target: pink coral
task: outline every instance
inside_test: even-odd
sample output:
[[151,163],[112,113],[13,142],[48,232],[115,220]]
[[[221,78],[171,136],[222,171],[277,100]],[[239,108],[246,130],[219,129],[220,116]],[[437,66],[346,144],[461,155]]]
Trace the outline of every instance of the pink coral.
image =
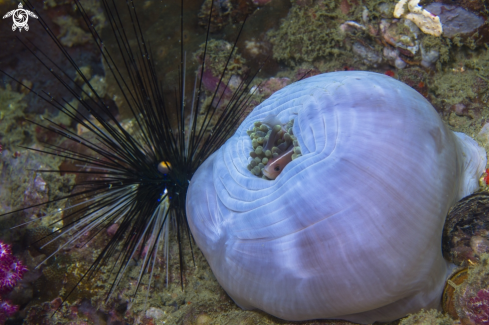
[[9,317],[15,314],[18,310],[18,306],[14,305],[13,305],[8,301],[4,301],[0,299],[0,324],[4,324],[7,317]]
[[11,251],[10,246],[2,242],[0,242],[0,261],[10,258],[12,256],[12,252]]
[[28,269],[19,261],[12,256],[9,258],[0,259],[0,292],[10,291],[17,283],[18,281],[22,279],[23,275]]
[[480,289],[475,297],[470,298],[467,304],[466,314],[470,319],[472,321],[476,324],[489,324],[489,289]]
[[[23,276],[27,269],[12,253],[10,245],[0,242],[0,294],[9,293]],[[0,324],[4,324],[6,318],[11,316],[17,312],[19,306],[13,305],[8,301],[7,301],[0,298]]]

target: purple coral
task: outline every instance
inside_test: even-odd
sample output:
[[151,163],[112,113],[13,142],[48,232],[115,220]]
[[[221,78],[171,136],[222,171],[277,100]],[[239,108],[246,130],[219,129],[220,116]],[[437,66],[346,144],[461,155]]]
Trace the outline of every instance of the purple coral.
[[469,299],[467,304],[466,315],[476,324],[489,324],[489,289],[482,289],[478,291],[477,295]]
[[0,324],[4,324],[7,317],[9,317],[13,315],[18,311],[18,307],[17,305],[13,305],[8,301],[4,301],[0,299]]
[[[0,241],[0,294],[2,295],[11,291],[17,283],[23,276],[27,269],[16,257],[12,255],[10,245],[4,243]],[[12,316],[18,310],[18,306],[14,305],[7,301],[0,298],[0,324],[4,323],[7,317]]]
[[6,259],[10,258],[12,255],[11,251],[10,246],[2,242],[0,242],[0,261]]
[[23,276],[27,269],[17,258],[13,256],[9,245],[2,242],[0,242],[0,293],[5,293],[11,291],[17,283]]

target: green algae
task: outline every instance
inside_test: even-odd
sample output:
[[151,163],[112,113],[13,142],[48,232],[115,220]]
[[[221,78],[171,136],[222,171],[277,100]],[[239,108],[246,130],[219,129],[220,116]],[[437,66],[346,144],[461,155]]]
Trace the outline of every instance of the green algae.
[[477,76],[476,72],[472,70],[468,70],[463,72],[457,71],[446,71],[436,74],[433,78],[433,82],[431,85],[431,89],[435,95],[432,102],[435,106],[442,107],[449,110],[451,106],[469,100],[475,99],[478,95],[473,88],[474,81]]
[[[92,39],[90,34],[82,29],[80,25],[84,26],[78,16],[77,20],[70,16],[59,16],[54,19],[54,21],[61,29],[60,33],[58,37],[62,42],[65,45],[69,47],[78,44],[82,44]],[[106,23],[106,18],[104,12],[102,3],[97,0],[87,0],[82,2],[83,10],[87,13],[90,18],[91,22],[97,31],[100,32],[102,28]],[[71,5],[71,10],[74,12],[80,10],[74,2],[67,0],[47,0],[43,2],[43,9],[54,8],[66,5]]]
[[18,145],[27,145],[33,142],[34,125],[26,125],[26,128],[18,128],[19,123],[25,125],[24,110],[28,105],[23,100],[25,94],[13,91],[11,86],[8,83],[5,88],[0,88],[0,137],[2,146],[4,149],[9,148],[18,149]]
[[[71,119],[64,114],[52,114],[47,111],[43,114],[39,115],[29,114],[25,114],[24,111],[28,106],[23,99],[28,92],[25,88],[20,92],[13,91],[10,84],[6,84],[4,88],[0,88],[0,142],[3,148],[14,151],[19,150],[23,147],[37,144],[36,133],[40,134],[43,130],[35,124],[28,121],[29,120],[39,123],[48,118],[57,123],[67,126],[71,125]],[[29,81],[23,81],[26,85]]]
[[[101,98],[105,97],[107,93],[107,85],[105,77],[97,75],[96,75],[89,79],[90,88],[89,85],[85,83],[82,88],[84,92],[82,96],[84,100],[89,97],[95,100],[96,100],[97,96]],[[91,90],[94,89],[95,93]],[[77,103],[79,102],[75,100],[76,104]]]
[[[246,65],[246,61],[239,53],[237,48],[235,48],[232,56],[229,60],[229,54],[234,46],[227,41],[221,40],[210,39],[207,44],[206,59],[206,68],[210,70],[215,77],[220,77],[227,63],[227,68],[224,79],[224,82],[228,80],[231,75],[237,75],[241,76],[245,74],[247,70]],[[195,57],[201,61],[203,56],[204,50],[206,46],[205,43],[200,45],[199,50],[195,53]]]
[[[343,61],[352,57],[350,42],[359,40],[361,44],[378,52],[383,47],[375,41],[376,35],[371,34],[381,18],[392,17],[391,9],[396,1],[384,1],[378,0],[368,1],[360,5],[355,1],[294,0],[287,18],[282,20],[278,28],[270,30],[267,34],[273,47],[273,58],[293,67],[305,62],[311,63],[318,60]],[[339,27],[347,21],[354,21],[365,24],[365,30],[356,29],[345,32]]]
[[312,62],[319,58],[331,56],[336,57],[349,54],[342,47],[342,43],[345,38],[344,34],[340,32],[339,26],[347,17],[340,12],[338,1],[317,1],[312,5],[298,5],[298,1],[292,1],[293,4],[287,17],[283,19],[279,28],[268,32],[268,36],[273,46],[274,51],[273,58],[277,60],[286,62],[289,65],[294,66],[303,61]]
[[[24,111],[27,106],[24,100],[25,93],[13,91],[8,83],[4,89],[0,87],[0,114],[1,118],[0,133],[2,147],[0,165],[0,174],[2,185],[0,193],[0,213],[5,213],[21,207],[61,198],[68,195],[73,189],[75,176],[71,174],[49,173],[35,172],[39,169],[50,170],[57,170],[64,159],[57,156],[38,153],[25,148],[33,148],[38,149],[42,148],[41,142],[48,138],[53,139],[51,144],[58,145],[63,141],[57,137],[52,138],[53,133],[36,125],[36,123],[42,124],[44,120],[49,119],[55,123],[68,126],[71,124],[71,119],[63,114],[52,114],[46,111],[43,115],[27,114]],[[41,225],[53,227],[53,221],[59,219],[60,215],[57,211],[65,207],[66,200],[60,200],[43,206],[16,213],[9,218],[2,219],[0,229],[6,230],[15,225],[19,224],[19,220],[36,220],[40,215],[53,213],[51,216],[38,220],[38,222],[30,224],[27,228],[34,227]],[[10,236],[9,232],[2,231],[6,236]]]
[[485,50],[483,50],[477,55],[473,55],[471,58],[462,60],[463,64],[469,69],[471,69],[476,72],[476,76],[486,83],[486,87],[485,87],[481,97],[480,98],[482,102],[487,104],[489,97],[489,46],[485,43]]
[[464,56],[455,63],[439,72],[432,77],[432,82],[430,85],[430,90],[433,94],[431,100],[434,106],[444,110],[450,110],[453,105],[460,104],[466,105],[470,109],[475,109],[480,110],[487,106],[487,102],[489,95],[489,52],[486,50],[481,50],[477,52],[472,52],[469,58]]
[[394,18],[393,15],[394,8],[398,1],[396,0],[370,0],[362,3],[368,11],[370,20],[373,21],[378,21],[382,18]]
[[455,288],[452,299],[456,313],[461,319],[466,319],[466,323],[474,323],[474,314],[477,315],[480,313],[483,315],[485,311],[477,309],[477,302],[470,302],[473,298],[478,296],[479,291],[484,288],[486,291],[489,286],[489,253],[484,253],[480,255],[480,262],[474,265],[471,265],[467,270],[467,279],[460,284],[457,284],[449,280],[448,284]]
[[400,321],[399,325],[451,325],[455,324],[453,320],[448,316],[444,314],[437,310],[432,309],[430,310],[422,310],[418,313],[412,314],[405,318]]
[[53,20],[60,28],[60,33],[58,37],[62,44],[68,47],[84,44],[92,40],[91,34],[87,32],[82,29],[74,18],[69,16],[60,16]]
[[421,41],[421,46],[427,51],[434,50],[438,52],[440,56],[436,63],[436,67],[438,71],[441,71],[444,64],[448,63],[450,60],[450,56],[451,42],[449,39],[441,37],[437,37],[430,35],[425,35]]

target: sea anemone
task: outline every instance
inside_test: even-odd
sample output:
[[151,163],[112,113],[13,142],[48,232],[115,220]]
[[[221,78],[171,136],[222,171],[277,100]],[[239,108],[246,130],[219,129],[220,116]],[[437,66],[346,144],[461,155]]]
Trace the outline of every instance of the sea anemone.
[[[192,179],[187,196],[187,215],[193,236],[206,257],[218,281],[238,305],[245,309],[257,308],[280,318],[291,320],[332,318],[364,323],[391,321],[420,310],[439,307],[443,288],[450,269],[442,255],[441,244],[442,232],[447,211],[454,203],[478,189],[478,181],[486,166],[486,153],[474,140],[462,133],[453,133],[444,125],[436,111],[426,99],[412,88],[388,76],[371,72],[345,71],[314,76],[281,89],[254,109],[231,138],[200,167]],[[302,156],[290,161],[273,180],[256,177],[249,170],[250,152],[253,148],[250,132],[258,133],[257,122],[265,123],[272,119],[283,125],[295,119],[291,131],[301,149]],[[294,146],[291,138],[283,148]]]

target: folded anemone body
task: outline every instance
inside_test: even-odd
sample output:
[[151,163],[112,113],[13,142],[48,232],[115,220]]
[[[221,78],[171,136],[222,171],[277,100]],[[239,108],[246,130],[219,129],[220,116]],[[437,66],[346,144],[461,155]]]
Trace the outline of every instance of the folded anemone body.
[[[441,239],[445,216],[450,206],[478,188],[478,179],[486,164],[485,152],[468,136],[454,133],[445,126],[430,103],[410,87],[390,77],[370,72],[335,72],[309,78],[286,87],[255,108],[231,138],[201,166],[191,180],[186,206],[190,228],[197,243],[207,259],[218,281],[239,306],[245,309],[260,309],[277,317],[289,320],[332,318],[364,323],[393,320],[424,308],[436,308],[439,304],[449,266],[442,256]],[[293,132],[301,148],[302,156],[291,161],[274,180],[261,179],[247,169],[250,160],[251,140],[247,133],[256,121],[265,121],[271,115],[284,124],[294,118]]]

